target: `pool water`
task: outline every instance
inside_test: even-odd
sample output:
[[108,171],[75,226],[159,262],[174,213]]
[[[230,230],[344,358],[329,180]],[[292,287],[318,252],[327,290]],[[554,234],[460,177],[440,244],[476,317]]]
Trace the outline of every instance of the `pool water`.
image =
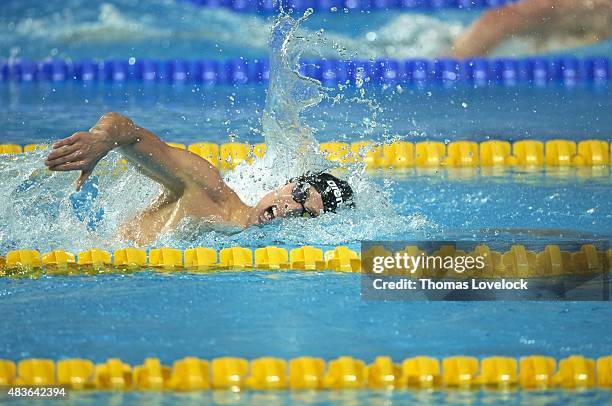
[[[327,272],[228,272],[208,274],[165,274],[150,271],[132,274],[14,279],[0,278],[3,327],[0,331],[0,359],[83,357],[98,362],[114,356],[134,365],[153,355],[166,364],[190,354],[207,359],[222,356],[253,358],[267,355],[288,358],[310,354],[328,359],[347,354],[371,362],[377,355],[390,355],[397,361],[416,355],[445,356],[461,354],[475,356],[544,354],[560,358],[576,353],[595,358],[612,352],[609,322],[612,312],[607,302],[379,302],[361,300],[359,275]],[[326,249],[341,244],[357,250],[361,240],[492,240],[500,244],[522,243],[537,248],[550,243],[608,241],[612,227],[612,192],[609,168],[479,170],[436,169],[365,173],[355,165],[345,172],[357,186],[357,210],[325,215],[316,220],[288,219],[234,234],[200,229],[197,224],[184,223],[177,231],[162,235],[152,246],[223,248],[238,245],[254,248],[270,245],[292,248],[306,243]],[[460,140],[591,139],[609,140],[612,129],[612,100],[610,86],[472,87],[379,87],[369,84],[362,88],[332,89],[324,92],[322,103],[299,112],[318,141]],[[205,86],[158,83],[116,85],[101,83],[0,83],[0,143],[46,143],[89,128],[104,111],[120,111],[169,142],[263,142],[262,114],[268,90],[262,86]],[[81,3],[74,0],[58,12],[49,4],[34,9],[33,2],[6,2],[0,18],[0,48],[9,45],[13,54],[35,59],[51,56],[75,58],[88,57],[120,57],[199,57],[201,51],[224,57],[262,55],[268,35],[266,18],[231,14],[225,10],[198,9],[189,4],[155,0],[145,14],[141,5],[125,0],[67,9]],[[76,252],[94,247],[111,251],[127,244],[116,237],[116,227],[141,209],[153,198],[160,188],[130,168],[124,173],[108,173],[120,157],[113,153],[103,161],[82,194],[74,193],[75,174],[44,172],[44,151],[0,158],[0,252],[26,247],[45,251],[60,248]],[[260,404],[299,402],[312,403],[482,403],[602,404],[611,401],[606,391],[558,392],[323,392],[316,395],[292,393],[204,393],[180,395],[88,393],[73,395],[77,402],[182,403],[204,402]],[[417,20],[441,36],[432,50],[421,50],[426,39],[388,41],[382,52],[394,57],[425,56],[438,51],[477,14],[448,12]],[[315,16],[304,25],[310,31],[328,23],[337,44],[366,33],[379,23],[393,28],[394,12],[356,17],[364,23],[352,29],[347,17]],[[242,165],[226,177],[248,203],[263,193],[256,177],[271,176],[276,183],[286,180],[286,172],[268,174],[255,164],[254,169]],[[361,56],[380,51],[369,45],[349,41]],[[239,35],[219,35],[230,28],[243,27]],[[207,38],[206,22],[215,39]],[[249,38],[245,46],[234,38]],[[167,14],[168,25],[159,24]]]
[[[478,142],[488,139],[517,140],[530,138],[545,140],[557,138],[577,140],[590,139],[607,139],[612,131],[612,91],[609,86],[579,86],[571,87],[552,85],[542,88],[523,86],[512,87],[492,86],[483,88],[431,86],[383,89],[373,84],[360,89],[330,90],[319,105],[306,110],[304,114],[307,123],[316,130],[316,138],[321,141],[351,141],[366,139],[381,142],[399,137],[408,141],[435,140],[447,141],[466,139]],[[260,120],[267,92],[264,85],[216,86],[159,83],[155,84],[61,83],[26,83],[18,84],[0,83],[0,119],[4,125],[0,135],[0,142],[21,144],[47,142],[90,127],[105,111],[116,111],[129,115],[134,121],[156,133],[165,140],[186,143],[205,141],[221,143],[232,139],[250,143],[264,142]]]
[[250,359],[270,355],[286,359],[308,354],[332,359],[340,355],[350,355],[371,362],[377,355],[388,355],[399,361],[415,355],[449,356],[459,354],[481,357],[491,355],[518,356],[542,354],[560,358],[576,353],[596,358],[612,345],[612,338],[606,333],[611,311],[607,302],[558,303],[554,302],[471,302],[373,302],[360,299],[360,275],[325,272],[252,272],[248,271],[200,275],[147,273],[74,277],[47,277],[31,280],[0,280],[6,324],[23,326],[17,329],[4,329],[0,332],[1,356],[11,358],[42,357],[52,358],[81,357],[101,362],[110,357],[118,357],[135,366],[148,356],[156,356],[167,364],[188,355],[196,355],[208,359],[224,356],[236,356]]

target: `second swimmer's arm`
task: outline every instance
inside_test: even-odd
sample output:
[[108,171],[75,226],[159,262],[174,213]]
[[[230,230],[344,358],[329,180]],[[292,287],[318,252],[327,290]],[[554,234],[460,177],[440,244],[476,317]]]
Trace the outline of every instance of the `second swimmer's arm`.
[[609,25],[612,20],[612,0],[521,0],[485,12],[463,33],[455,41],[453,52],[455,57],[466,57],[478,55],[486,55],[502,41],[517,35],[528,36],[537,40],[549,37],[554,34],[564,34],[576,35],[581,38],[585,43],[602,41],[612,36],[612,30]]
[[453,56],[461,58],[478,55],[486,55],[493,48],[503,40],[514,35],[520,34],[536,27],[543,28],[548,22],[548,18],[552,11],[551,6],[554,0],[524,0],[517,3],[511,3],[501,7],[488,10],[456,39],[453,49]]
[[181,196],[187,187],[194,184],[210,188],[215,186],[216,191],[220,191],[220,186],[223,182],[217,170],[205,160],[189,152],[168,146],[158,137],[149,131],[136,125],[128,118],[116,113],[106,113],[88,132],[79,132],[54,144],[53,149],[45,162],[49,169],[61,171],[82,170],[77,182],[77,191],[92,172],[98,162],[112,149],[119,147],[125,157],[143,173],[163,186],[174,195]]

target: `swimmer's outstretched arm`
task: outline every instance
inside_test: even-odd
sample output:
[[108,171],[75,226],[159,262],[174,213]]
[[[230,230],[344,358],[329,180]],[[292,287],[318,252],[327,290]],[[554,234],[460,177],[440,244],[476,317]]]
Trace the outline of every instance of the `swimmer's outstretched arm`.
[[81,174],[77,180],[77,191],[90,175],[97,164],[108,152],[115,148],[119,148],[123,155],[144,174],[162,185],[175,197],[180,197],[189,187],[194,186],[208,189],[210,195],[221,199],[228,189],[216,168],[202,158],[190,152],[169,146],[153,133],[135,124],[132,120],[118,113],[106,113],[89,131],[76,133],[55,143],[45,162],[50,170],[61,171],[81,170]]
[[521,0],[521,1],[485,11],[481,16],[456,39],[452,52],[453,56],[462,58],[481,55],[486,55],[496,46],[504,40],[519,35],[530,35],[537,39],[552,33],[569,31],[589,34],[587,42],[592,42],[604,40],[612,34],[608,23],[612,17],[612,0]]
[[453,47],[453,56],[460,58],[479,55],[486,55],[489,51],[506,38],[519,34],[533,26],[548,13],[551,11],[547,4],[550,0],[527,0],[488,10],[469,27],[457,38]]

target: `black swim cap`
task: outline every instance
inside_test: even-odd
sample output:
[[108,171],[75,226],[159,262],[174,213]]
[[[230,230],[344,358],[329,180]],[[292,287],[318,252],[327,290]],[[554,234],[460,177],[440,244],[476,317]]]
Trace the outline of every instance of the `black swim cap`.
[[335,212],[340,205],[345,205],[349,207],[354,207],[353,198],[353,193],[352,189],[348,183],[328,173],[321,172],[317,173],[308,172],[303,175],[292,179],[288,182],[305,182],[309,184],[321,195],[325,212]]

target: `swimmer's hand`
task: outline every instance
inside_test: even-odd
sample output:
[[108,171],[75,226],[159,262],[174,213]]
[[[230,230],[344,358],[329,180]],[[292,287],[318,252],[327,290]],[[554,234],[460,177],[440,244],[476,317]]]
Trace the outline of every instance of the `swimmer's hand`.
[[138,171],[164,187],[166,192],[176,199],[181,198],[187,189],[199,192],[205,189],[216,201],[223,202],[229,199],[239,199],[235,193],[225,184],[218,170],[206,160],[191,152],[175,148],[168,145],[153,133],[135,124],[131,119],[118,113],[110,112],[103,115],[88,132],[79,132],[54,144],[53,149],[45,161],[50,170],[61,171],[81,170],[81,173],[77,180],[77,191],[91,174],[97,164],[110,150],[118,148],[124,157]]
[[76,182],[76,189],[78,192],[83,184],[91,174],[99,161],[111,150],[115,147],[112,135],[114,127],[113,118],[105,115],[88,131],[76,133],[55,143],[51,152],[47,157],[44,164],[52,171],[67,171],[80,170],[81,173]]

